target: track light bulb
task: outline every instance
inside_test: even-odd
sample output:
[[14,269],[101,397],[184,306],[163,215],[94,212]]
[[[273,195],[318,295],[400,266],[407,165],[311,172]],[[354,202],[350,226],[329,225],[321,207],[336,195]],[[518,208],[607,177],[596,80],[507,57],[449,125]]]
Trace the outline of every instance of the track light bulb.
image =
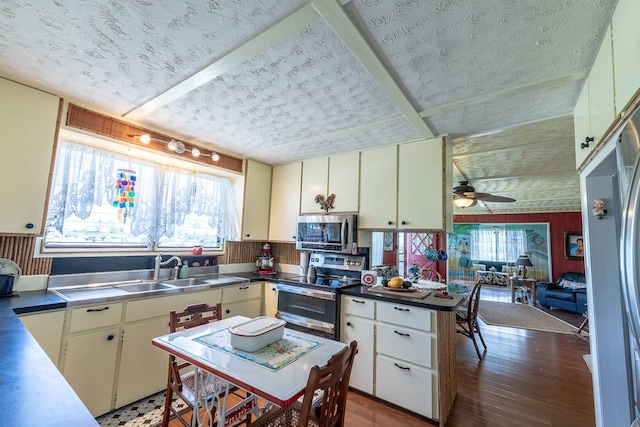
[[146,133],[139,136],[139,138],[140,142],[144,144],[149,144],[151,139],[150,135]]
[[191,150],[192,156],[194,157],[196,157],[200,156],[201,153],[199,149],[195,147],[194,146]]
[[220,155],[215,152],[212,152],[211,156],[213,161],[217,162],[218,161],[220,160]]

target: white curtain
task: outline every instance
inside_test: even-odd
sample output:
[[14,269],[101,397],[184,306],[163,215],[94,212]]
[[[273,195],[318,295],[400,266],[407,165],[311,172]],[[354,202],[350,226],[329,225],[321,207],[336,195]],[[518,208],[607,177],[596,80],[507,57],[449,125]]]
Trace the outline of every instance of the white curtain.
[[50,198],[47,220],[47,228],[53,228],[63,233],[65,220],[74,214],[81,219],[88,219],[94,206],[111,205],[115,194],[115,181],[118,168],[135,170],[137,178],[135,190],[135,207],[129,210],[126,221],[130,221],[131,234],[135,236],[148,235],[156,242],[161,236],[172,237],[176,227],[184,223],[185,216],[190,213],[206,216],[211,227],[217,229],[219,236],[224,239],[236,239],[238,235],[238,226],[234,205],[234,196],[230,179],[185,171],[103,150],[65,141],[59,141]]
[[515,263],[518,257],[526,252],[527,248],[527,242],[526,231],[522,229],[520,230],[510,229],[503,226],[476,227],[470,231],[470,236],[473,243],[471,256],[474,261],[495,261],[509,263]]

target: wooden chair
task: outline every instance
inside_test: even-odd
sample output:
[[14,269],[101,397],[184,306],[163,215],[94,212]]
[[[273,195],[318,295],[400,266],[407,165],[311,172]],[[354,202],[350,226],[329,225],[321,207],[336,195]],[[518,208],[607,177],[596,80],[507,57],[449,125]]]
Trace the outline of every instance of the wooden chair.
[[427,280],[429,280],[435,282],[444,284],[444,280],[441,274],[437,271],[433,269],[429,268],[425,269],[422,269],[422,277]]
[[455,331],[468,337],[472,340],[479,359],[482,360],[482,356],[479,349],[475,336],[477,333],[486,352],[487,347],[481,333],[477,319],[480,297],[480,293],[482,285],[482,281],[477,281],[466,301],[464,306],[456,310],[456,323],[458,327]]
[[[357,351],[357,341],[352,341],[349,346],[331,357],[327,364],[321,367],[316,365],[311,369],[302,402],[299,401],[288,407],[284,408],[274,407],[250,424],[250,427],[304,427],[308,426],[325,427],[344,427],[349,381],[355,355]],[[322,391],[322,397],[318,405],[314,406],[314,394],[318,391]]]
[[[169,362],[169,367],[162,426],[167,427],[172,416],[176,418],[186,427],[192,426],[183,416],[185,412],[194,410],[195,378],[194,370],[181,374],[184,370],[192,365],[187,362],[177,360],[175,356],[170,355]],[[222,311],[220,303],[213,307],[203,303],[188,305],[182,312],[170,311],[170,332],[175,332],[184,329],[188,329],[222,319]],[[206,381],[205,387],[207,394],[207,400],[214,398],[220,390],[219,379]],[[173,400],[174,394],[178,396],[186,403],[187,407],[179,410],[173,406]],[[199,381],[204,380],[199,377]]]

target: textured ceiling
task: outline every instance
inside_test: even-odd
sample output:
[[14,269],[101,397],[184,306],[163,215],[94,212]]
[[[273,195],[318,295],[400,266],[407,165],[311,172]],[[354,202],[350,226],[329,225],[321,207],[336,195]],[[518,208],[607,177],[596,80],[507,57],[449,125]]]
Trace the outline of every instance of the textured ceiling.
[[518,199],[515,203],[481,203],[460,213],[499,213],[580,210],[579,186],[575,166],[572,110],[600,46],[617,0],[403,0],[222,0],[88,1],[76,0],[3,0],[0,4],[0,76],[54,93],[81,105],[221,151],[272,164],[449,134],[453,140],[456,178],[469,180],[476,190]]

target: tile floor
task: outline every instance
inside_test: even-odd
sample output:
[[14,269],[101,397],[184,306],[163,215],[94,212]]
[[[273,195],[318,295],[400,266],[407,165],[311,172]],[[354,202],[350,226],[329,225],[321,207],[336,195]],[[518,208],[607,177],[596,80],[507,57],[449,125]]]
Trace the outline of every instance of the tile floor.
[[[162,421],[162,417],[164,404],[164,392],[160,392],[156,394],[145,398],[114,411],[108,413],[96,418],[101,427],[114,427],[118,426],[129,427],[148,427],[157,425]],[[187,406],[179,400],[176,404],[179,409]]]

